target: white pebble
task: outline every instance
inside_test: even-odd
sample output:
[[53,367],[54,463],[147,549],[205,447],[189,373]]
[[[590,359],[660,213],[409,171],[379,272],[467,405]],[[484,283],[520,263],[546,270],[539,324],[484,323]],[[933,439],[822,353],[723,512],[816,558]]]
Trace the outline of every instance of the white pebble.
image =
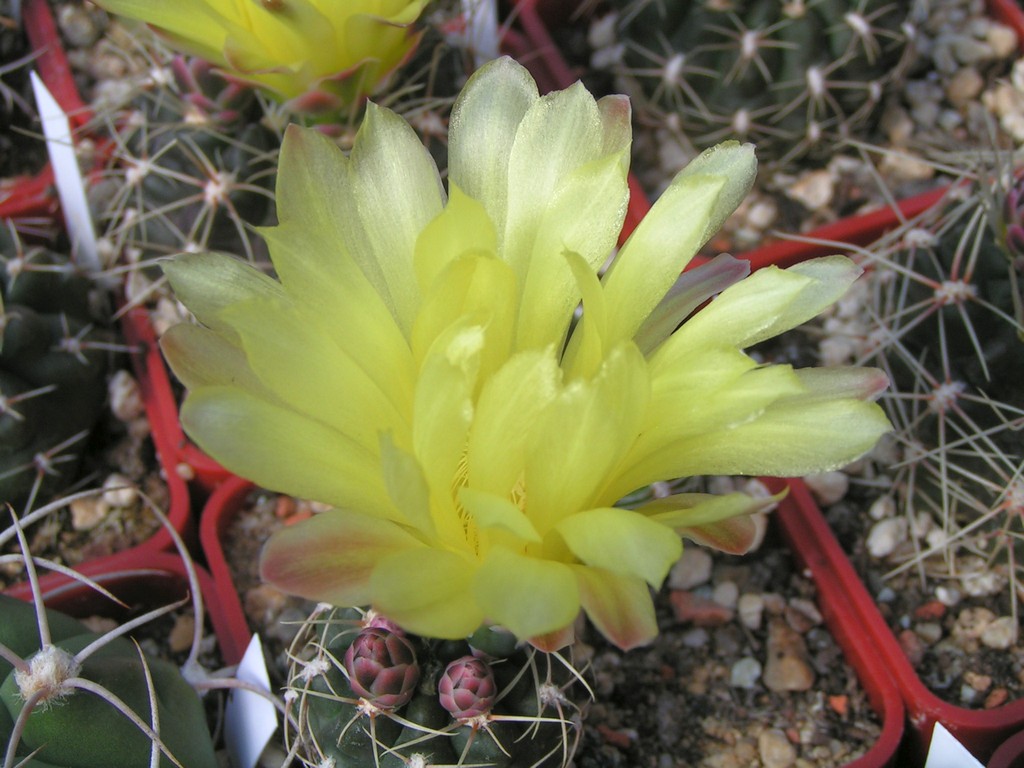
[[868,512],[869,516],[874,520],[879,520],[893,517],[896,512],[896,501],[890,496],[882,496],[875,500],[870,506]]
[[684,549],[682,557],[673,567],[668,578],[669,587],[673,589],[688,590],[706,583],[710,580],[712,569],[712,558],[706,551],[694,546],[689,546]]
[[882,558],[892,554],[900,543],[906,539],[906,521],[901,518],[888,518],[874,524],[869,534],[866,544],[869,553],[876,558]]
[[804,480],[818,503],[824,506],[828,506],[841,500],[849,490],[849,477],[841,471],[829,471],[805,476]]
[[960,591],[954,587],[938,586],[935,590],[935,598],[948,607],[956,606],[962,598]]
[[144,414],[144,402],[137,382],[129,372],[121,368],[112,376],[108,385],[108,392],[111,410],[115,417],[122,422],[130,422]]
[[736,609],[739,593],[738,586],[733,581],[725,581],[715,585],[712,594],[712,600],[719,605],[732,609]]
[[1007,650],[1016,643],[1018,635],[1018,627],[1012,616],[1002,616],[994,620],[984,628],[980,638],[983,645],[990,648],[1000,650]]
[[74,500],[69,505],[71,517],[72,530],[81,531],[91,530],[101,523],[110,510],[110,506],[100,498],[94,497],[87,497]]
[[750,689],[755,687],[762,674],[762,666],[757,659],[750,657],[744,657],[733,664],[730,674],[730,685],[737,688]]
[[103,500],[112,507],[121,508],[129,507],[134,504],[138,497],[138,490],[129,478],[117,473],[113,473],[108,476],[103,485],[105,491],[102,496]]
[[765,606],[764,598],[760,594],[747,593],[739,597],[737,603],[737,612],[740,620],[746,628],[753,630],[760,629]]

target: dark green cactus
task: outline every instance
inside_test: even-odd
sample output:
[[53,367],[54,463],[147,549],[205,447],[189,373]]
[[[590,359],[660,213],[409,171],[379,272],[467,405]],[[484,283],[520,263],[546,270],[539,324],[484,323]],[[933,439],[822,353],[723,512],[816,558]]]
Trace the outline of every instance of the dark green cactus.
[[0,233],[0,399],[0,501],[20,506],[26,499],[39,478],[41,492],[48,493],[73,480],[83,438],[98,421],[106,396],[106,376],[112,332],[97,325],[89,308],[93,282],[76,270],[66,257],[41,248],[24,248],[3,229]]
[[[0,755],[6,752],[34,682],[45,678],[59,682],[69,675],[100,685],[127,705],[144,723],[151,723],[150,686],[157,702],[160,742],[184,768],[217,768],[202,702],[173,664],[141,655],[135,643],[122,637],[110,640],[101,649],[79,661],[78,654],[99,637],[76,620],[55,611],[46,611],[51,643],[42,650],[34,606],[0,594],[0,644],[27,663],[31,674],[17,671],[12,664],[0,657]],[[150,764],[152,739],[115,708],[108,699],[68,682],[58,694],[38,703],[28,716],[14,754],[16,764],[31,768],[136,768]],[[162,768],[170,768],[175,764],[164,754],[159,763]],[[46,667],[56,670],[56,674],[43,675]],[[57,663],[43,664],[44,658]],[[18,762],[34,753],[26,762]]]
[[[311,764],[325,764],[334,759],[337,768],[397,767],[460,764],[506,768],[532,766],[554,768],[569,764],[580,730],[579,708],[571,699],[581,686],[562,658],[520,646],[507,633],[483,628],[467,641],[438,641],[403,634],[387,622],[352,609],[325,608],[312,617],[297,638],[289,687],[304,754]],[[352,689],[367,690],[366,669],[353,669],[351,656],[366,656],[366,650],[352,651],[353,646],[381,645],[387,642],[390,653],[375,653],[370,677],[384,698],[359,696]],[[472,707],[452,714],[456,695],[464,705],[472,692]],[[381,658],[395,658],[396,670],[378,668]]]
[[868,124],[887,89],[896,83],[909,56],[908,30],[903,27],[908,5],[885,0],[691,0],[613,0],[620,17],[619,35],[625,48],[618,73],[627,83],[638,82],[642,96],[634,106],[640,114],[653,112],[659,118],[674,114],[686,136],[700,149],[730,137],[755,142],[760,158],[788,161],[804,155],[832,153],[836,138],[848,135]]
[[260,124],[260,105],[252,90],[223,78],[207,62],[178,56],[172,60],[164,82],[148,85],[132,103],[129,113],[118,123],[113,167],[108,177],[94,188],[93,200],[115,246],[138,249],[142,259],[190,250],[222,250],[255,258],[251,227],[264,223],[269,207],[278,140],[269,129]]

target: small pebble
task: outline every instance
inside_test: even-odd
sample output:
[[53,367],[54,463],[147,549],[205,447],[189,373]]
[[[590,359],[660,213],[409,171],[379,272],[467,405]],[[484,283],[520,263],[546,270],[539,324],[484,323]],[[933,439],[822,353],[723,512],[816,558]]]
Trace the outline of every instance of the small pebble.
[[700,627],[709,627],[720,626],[732,620],[734,613],[731,609],[725,607],[711,600],[683,590],[671,590],[670,595],[670,600],[676,620],[681,623],[690,623]]
[[874,558],[883,558],[893,553],[899,544],[906,540],[906,521],[902,518],[888,518],[879,521],[873,525],[866,541],[867,550]]
[[928,645],[932,645],[938,642],[943,636],[943,630],[941,624],[934,622],[922,622],[915,625],[914,630],[921,641]]
[[907,629],[900,632],[897,639],[901,648],[912,667],[917,668],[923,661],[926,647],[917,633],[912,630]]
[[914,618],[927,621],[941,619],[947,613],[947,606],[942,602],[938,600],[932,600],[917,607],[914,611]]
[[116,418],[123,422],[129,422],[143,415],[145,411],[144,403],[138,383],[126,370],[120,369],[112,376],[108,385],[108,392],[111,410]]
[[992,676],[977,673],[967,669],[964,674],[964,681],[973,688],[980,693],[987,691],[992,685]]
[[701,648],[707,645],[709,638],[707,630],[701,627],[696,627],[683,633],[681,637],[681,642],[685,647],[696,648]]
[[739,597],[737,604],[737,608],[738,616],[743,625],[749,629],[756,630],[760,628],[765,606],[764,600],[761,595],[748,593]]
[[138,500],[138,489],[130,479],[118,473],[111,473],[104,482],[103,486],[105,490],[102,496],[103,501],[112,507],[119,508],[126,508],[131,506]]
[[177,617],[174,624],[168,634],[167,639],[169,649],[174,653],[179,653],[187,651],[191,648],[192,644],[195,627],[195,620],[192,615],[186,614]]
[[869,517],[874,520],[880,520],[886,518],[890,518],[895,516],[897,509],[896,500],[891,496],[882,496],[875,500],[870,506],[868,511]]
[[776,729],[767,729],[758,735],[758,751],[764,768],[790,768],[796,764],[797,752],[795,747],[789,740],[783,731]]
[[86,497],[74,500],[69,505],[72,528],[77,531],[84,531],[91,530],[101,523],[110,512],[111,506],[101,498],[95,497]]
[[814,683],[815,675],[808,662],[808,652],[803,637],[781,620],[773,620],[769,627],[766,654],[766,662],[764,666],[764,683],[771,691],[802,691],[810,689]]
[[731,610],[737,608],[739,590],[736,584],[731,581],[724,581],[715,585],[712,594],[713,601],[722,606]]
[[984,80],[978,70],[972,67],[964,67],[955,74],[946,85],[946,93],[951,103],[958,107],[964,107],[969,103],[976,100],[984,87]]
[[1001,687],[994,689],[989,693],[984,702],[984,708],[991,709],[1001,706],[1009,699],[1009,693],[1007,689]]
[[984,628],[980,638],[983,645],[996,650],[1006,650],[1010,648],[1016,643],[1018,634],[1018,627],[1011,616],[1004,616],[995,619]]
[[747,689],[753,689],[756,685],[762,674],[762,665],[755,658],[747,656],[734,663],[730,672],[730,685],[733,687]]
[[818,503],[824,506],[828,506],[841,500],[847,494],[849,487],[849,477],[842,471],[829,471],[805,476],[804,480]]
[[828,170],[824,169],[805,173],[793,184],[786,187],[785,194],[792,199],[800,203],[812,211],[823,210],[832,202],[834,190],[834,182]]
[[706,583],[710,580],[712,572],[712,556],[700,547],[690,546],[684,549],[682,556],[671,569],[668,580],[668,584],[671,589],[682,590],[688,590]]

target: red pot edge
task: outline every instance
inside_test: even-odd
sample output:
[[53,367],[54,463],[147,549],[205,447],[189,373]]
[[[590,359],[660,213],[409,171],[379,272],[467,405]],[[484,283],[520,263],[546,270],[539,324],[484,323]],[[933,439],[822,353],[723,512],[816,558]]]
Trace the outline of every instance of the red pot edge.
[[[843,634],[861,639],[869,652],[868,661],[892,678],[903,700],[911,727],[907,733],[909,748],[922,765],[926,756],[934,724],[939,721],[980,760],[986,760],[1002,741],[1024,728],[1024,698],[990,710],[967,709],[943,701],[925,686],[905,656],[896,637],[880,613],[875,602],[836,539],[805,484],[799,480],[788,480],[789,494],[780,505],[778,517],[786,535],[812,572],[821,574],[818,588],[830,596],[821,605],[834,614]],[[769,486],[776,490],[780,481],[776,480]]]
[[[146,602],[154,605],[171,602],[179,599],[188,593],[189,585],[187,570],[183,561],[176,553],[166,552],[147,553],[134,551],[131,556],[102,558],[84,563],[76,570],[98,582],[118,596],[123,596],[126,585],[143,584],[134,594],[144,595]],[[44,601],[47,606],[78,618],[94,615],[107,615],[118,610],[107,598],[86,585],[75,582],[60,574],[46,574],[40,581]],[[204,610],[212,626],[226,665],[238,663],[227,658],[232,639],[232,629],[226,619],[213,578],[209,572],[199,564],[194,564],[202,595]],[[4,594],[26,601],[32,601],[32,594],[26,582],[4,591]]]
[[73,129],[82,128],[93,119],[92,113],[85,105],[77,89],[57,26],[47,0],[26,0],[22,8],[23,25],[30,45],[36,55],[34,63],[40,77],[69,119]]
[[995,751],[987,764],[987,768],[1024,768],[1024,729],[1002,743]]
[[223,614],[222,618],[226,631],[222,651],[227,659],[240,660],[252,636],[242,605],[239,591],[236,587],[228,565],[222,542],[229,526],[248,494],[256,487],[253,483],[236,476],[231,476],[214,490],[204,507],[200,519],[199,537],[201,546]]

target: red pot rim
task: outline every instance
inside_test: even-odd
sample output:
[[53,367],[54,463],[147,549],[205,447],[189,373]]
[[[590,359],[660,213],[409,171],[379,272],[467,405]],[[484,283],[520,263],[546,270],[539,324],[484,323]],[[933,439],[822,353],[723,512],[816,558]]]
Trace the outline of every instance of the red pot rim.
[[1012,736],[996,749],[988,763],[986,768],[1024,768],[1024,729]]
[[[908,732],[911,748],[923,764],[935,723],[940,722],[979,759],[986,760],[1001,742],[1017,731],[1024,730],[1024,698],[987,710],[966,709],[942,700],[925,686],[908,660],[869,592],[839,544],[806,486],[799,480],[789,480],[789,496],[780,504],[778,518],[795,551],[806,560],[807,567],[820,572],[829,597],[822,600],[822,609],[834,614],[841,632],[866,644],[870,663],[893,680],[903,699],[912,728]],[[770,486],[774,491],[780,489],[783,481],[771,480]]]
[[[170,603],[188,594],[189,584],[186,566],[177,554],[166,552],[145,553],[135,552],[130,557],[97,559],[83,564],[75,570],[92,579],[130,605],[142,602],[152,605]],[[124,613],[124,609],[90,587],[60,574],[48,574],[40,579],[44,602],[49,607],[79,618],[92,615],[102,615],[116,618]],[[229,660],[224,649],[229,642],[231,628],[226,621],[213,578],[201,565],[195,565],[205,610],[219,643],[226,664],[235,664],[238,660]],[[3,592],[8,595],[26,601],[32,601],[32,594],[27,583],[20,583]]]
[[229,663],[237,663],[245,652],[252,635],[242,605],[239,591],[236,587],[227,561],[222,542],[232,521],[241,508],[247,496],[256,486],[252,483],[236,476],[231,476],[213,492],[203,509],[200,520],[200,544],[212,578],[212,588],[217,595],[225,630],[222,640],[222,652]]

